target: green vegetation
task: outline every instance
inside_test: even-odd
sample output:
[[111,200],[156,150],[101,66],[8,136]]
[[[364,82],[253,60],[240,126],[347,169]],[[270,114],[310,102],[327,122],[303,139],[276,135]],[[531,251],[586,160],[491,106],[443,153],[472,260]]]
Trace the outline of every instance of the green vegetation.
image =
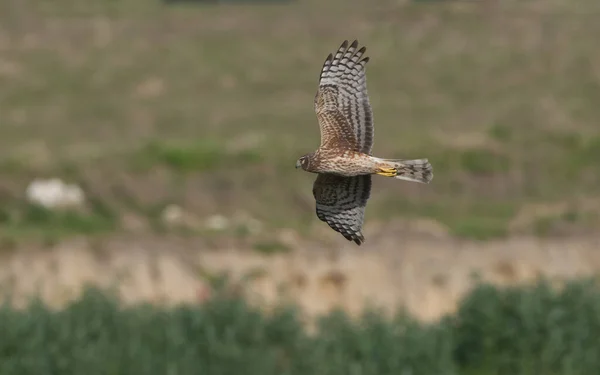
[[459,154],[460,156],[460,163],[463,170],[475,174],[491,174],[499,172],[507,172],[510,166],[508,158],[501,155],[497,155],[487,150],[466,150]]
[[390,318],[371,309],[356,321],[338,310],[318,320],[316,334],[307,334],[297,310],[293,306],[281,307],[267,314],[218,289],[215,296],[200,306],[181,306],[169,309],[146,305],[121,307],[116,299],[93,288],[62,310],[54,311],[35,301],[25,311],[13,309],[9,304],[0,309],[0,374],[60,374],[82,372],[93,374],[249,374],[361,374],[386,375],[409,374],[529,375],[540,374],[563,375],[594,374],[600,372],[600,340],[600,293],[594,282],[586,280],[570,283],[558,291],[545,282],[527,287],[500,289],[484,284],[479,286],[462,301],[457,312],[433,324],[420,323],[401,312]]
[[231,165],[236,165],[239,167],[243,167],[251,163],[257,163],[261,161],[260,155],[255,150],[248,150],[236,153],[227,153],[219,142],[207,140],[200,140],[193,144],[166,144],[163,142],[153,141],[142,148],[137,155],[140,166],[147,170],[157,166],[164,166],[178,173],[187,172],[202,172],[210,170],[214,170],[220,167]]
[[594,227],[598,221],[598,213],[596,212],[594,206],[591,210],[587,211],[583,209],[579,210],[573,209],[568,209],[562,212],[552,215],[543,216],[539,217],[534,221],[533,226],[535,233],[541,236],[561,235],[562,233],[575,232],[584,228],[590,229]]
[[3,244],[12,244],[22,239],[42,241],[51,244],[65,236],[76,234],[92,235],[110,232],[118,229],[118,219],[109,207],[104,206],[101,202],[92,200],[89,205],[91,209],[85,210],[66,209],[52,210],[33,204],[28,204],[5,206],[0,209],[0,232]]
[[500,124],[496,124],[489,129],[489,135],[494,139],[503,142],[508,142],[512,140],[513,138],[513,132],[511,127],[502,125]]
[[287,252],[290,250],[289,247],[282,243],[275,241],[261,241],[263,242],[258,242],[253,245],[254,250],[266,254],[271,254]]
[[[11,7],[0,6],[0,24],[8,37],[0,39],[3,57],[0,66],[0,172],[0,189],[18,200],[28,181],[39,174],[66,177],[94,189],[94,195],[112,209],[117,218],[132,207],[113,191],[125,191],[136,199],[136,214],[143,216],[158,204],[176,203],[200,217],[244,211],[271,227],[298,227],[317,222],[309,199],[313,177],[292,168],[297,157],[318,147],[319,137],[313,104],[318,72],[324,58],[345,39],[357,38],[369,48],[368,82],[377,127],[374,154],[392,158],[429,157],[435,168],[433,184],[423,187],[376,177],[367,220],[374,221],[392,216],[429,217],[449,226],[450,232],[462,237],[487,238],[510,235],[509,225],[514,216],[489,214],[502,205],[515,216],[526,203],[554,204],[579,199],[598,199],[600,163],[600,88],[594,63],[600,55],[595,37],[600,30],[595,14],[596,1],[577,0],[567,8],[560,2],[538,0],[508,3],[491,13],[484,2],[461,5],[454,3],[384,2],[373,8],[354,0],[288,2],[284,5],[212,6],[181,4],[171,7],[139,0],[122,0],[95,4],[61,0],[27,0],[27,8]],[[94,224],[82,225],[84,232],[108,226],[94,219]],[[405,214],[403,199],[416,204]],[[72,219],[55,221],[73,229]],[[349,24],[362,25],[348,35]],[[530,232],[544,235],[532,225]]]

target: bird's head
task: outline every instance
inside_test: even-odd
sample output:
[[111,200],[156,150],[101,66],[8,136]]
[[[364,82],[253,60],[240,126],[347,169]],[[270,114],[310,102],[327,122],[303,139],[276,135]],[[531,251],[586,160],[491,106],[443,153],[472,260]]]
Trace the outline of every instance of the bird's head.
[[298,159],[296,162],[296,168],[301,168],[306,171],[309,168],[310,164],[310,158],[311,154],[306,154]]

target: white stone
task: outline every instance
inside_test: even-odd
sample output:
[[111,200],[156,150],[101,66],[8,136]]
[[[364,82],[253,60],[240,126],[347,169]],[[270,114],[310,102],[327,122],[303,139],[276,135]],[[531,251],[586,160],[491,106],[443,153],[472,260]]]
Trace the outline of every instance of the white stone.
[[212,230],[222,230],[226,229],[229,225],[229,220],[225,217],[221,215],[213,215],[206,220],[206,227]]
[[72,184],[67,184],[58,178],[52,178],[50,179],[36,179],[29,184],[26,191],[26,195],[27,199],[30,203],[37,204],[49,209],[65,207],[81,206],[85,199],[84,193],[78,185]]
[[179,224],[183,221],[184,215],[183,209],[177,205],[171,204],[164,209],[162,213],[162,218],[165,223],[173,225],[175,224]]

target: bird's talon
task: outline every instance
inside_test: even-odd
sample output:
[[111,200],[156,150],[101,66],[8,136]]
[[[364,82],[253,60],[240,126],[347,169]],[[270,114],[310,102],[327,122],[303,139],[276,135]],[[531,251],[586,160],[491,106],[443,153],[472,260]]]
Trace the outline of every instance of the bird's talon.
[[393,177],[397,175],[397,169],[395,168],[380,168],[379,172],[377,172],[377,174],[388,177]]

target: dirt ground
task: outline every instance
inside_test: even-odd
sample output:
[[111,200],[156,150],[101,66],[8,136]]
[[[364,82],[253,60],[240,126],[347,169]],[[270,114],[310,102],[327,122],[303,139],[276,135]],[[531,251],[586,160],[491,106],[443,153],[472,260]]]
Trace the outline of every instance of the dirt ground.
[[13,302],[21,306],[32,296],[38,293],[48,303],[57,307],[77,297],[84,286],[115,287],[125,303],[145,301],[168,304],[201,302],[211,294],[211,281],[219,275],[228,274],[231,290],[242,293],[255,302],[268,306],[278,302],[291,301],[298,304],[310,316],[320,315],[338,306],[355,315],[368,305],[380,307],[388,312],[402,305],[413,315],[425,321],[433,320],[453,310],[459,300],[476,282],[474,274],[500,285],[529,282],[543,276],[558,281],[574,277],[594,275],[600,267],[600,237],[572,238],[545,240],[525,237],[479,243],[417,233],[407,234],[380,228],[386,235],[373,235],[372,244],[360,248],[341,241],[335,250],[304,242],[290,252],[268,255],[245,249],[217,249],[206,247],[199,239],[137,238],[118,237],[99,241],[89,241],[84,238],[68,241],[50,248],[35,248],[4,253],[0,262],[0,281],[5,292],[12,292]]

